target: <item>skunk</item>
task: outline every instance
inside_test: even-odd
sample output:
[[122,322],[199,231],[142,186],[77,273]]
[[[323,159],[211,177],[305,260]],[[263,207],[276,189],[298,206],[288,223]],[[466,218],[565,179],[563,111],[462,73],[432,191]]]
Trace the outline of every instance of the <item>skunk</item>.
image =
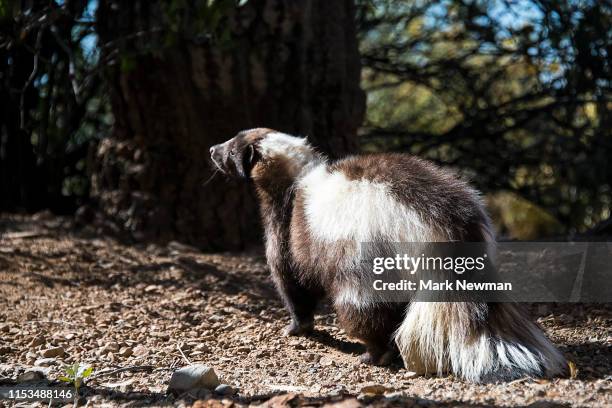
[[382,365],[390,363],[399,353],[407,369],[419,373],[450,373],[473,382],[509,380],[525,376],[553,376],[566,373],[567,364],[562,355],[516,303],[457,302],[380,302],[361,289],[365,271],[356,266],[360,243],[381,239],[391,242],[439,242],[456,241],[479,242],[494,241],[490,222],[477,191],[451,172],[442,169],[429,162],[407,154],[377,154],[349,157],[332,162],[314,149],[305,139],[264,128],[244,130],[226,142],[210,148],[213,164],[225,174],[252,180],[258,196],[265,234],[266,258],[276,287],[291,317],[291,323],[284,329],[287,335],[306,335],[313,327],[313,315],[318,303],[325,298],[329,299],[336,310],[339,322],[348,334],[364,342],[367,350],[360,358],[364,363]]

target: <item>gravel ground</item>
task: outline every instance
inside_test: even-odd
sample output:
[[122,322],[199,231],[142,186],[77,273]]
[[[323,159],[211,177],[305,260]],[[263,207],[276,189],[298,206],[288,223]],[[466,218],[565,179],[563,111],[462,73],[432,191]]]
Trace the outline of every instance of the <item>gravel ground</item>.
[[[0,217],[0,383],[9,384],[31,367],[38,367],[48,380],[56,380],[65,365],[77,362],[93,365],[94,371],[85,388],[82,402],[94,406],[131,406],[176,405],[200,407],[263,404],[270,406],[319,406],[328,404],[352,407],[361,405],[390,406],[612,406],[612,308],[610,304],[586,305],[530,305],[532,311],[549,336],[577,366],[576,377],[541,380],[526,378],[508,383],[475,385],[450,377],[414,377],[401,367],[381,368],[361,365],[357,357],[364,348],[337,327],[335,315],[326,309],[316,318],[316,332],[311,338],[289,338],[279,335],[288,318],[275,294],[261,252],[208,254],[175,242],[165,245],[129,245],[87,229],[75,230],[71,221],[42,213],[28,218],[5,215]],[[171,372],[190,363],[203,363],[214,368],[222,381],[239,390],[230,398],[211,394],[170,395],[166,393]],[[0,406],[11,406],[7,400],[0,400]],[[370,388],[381,394],[364,393]]]

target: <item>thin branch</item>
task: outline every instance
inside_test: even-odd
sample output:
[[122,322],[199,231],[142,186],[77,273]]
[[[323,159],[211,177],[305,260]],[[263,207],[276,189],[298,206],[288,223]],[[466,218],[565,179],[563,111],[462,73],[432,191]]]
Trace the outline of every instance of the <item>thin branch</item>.
[[40,27],[37,34],[36,42],[33,59],[33,68],[28,78],[21,91],[20,100],[20,128],[25,131],[25,98],[26,92],[29,87],[38,73],[39,57],[40,52],[42,43],[42,38],[44,30],[44,27]]
[[112,375],[124,372],[145,371],[151,371],[155,369],[155,366],[149,365],[136,365],[132,366],[124,367],[121,368],[102,371],[95,374],[91,376],[91,380],[96,379],[103,377]]
[[76,73],[73,53],[71,48],[62,39],[58,34],[56,26],[52,25],[51,27],[51,31],[56,40],[57,44],[65,51],[68,57],[69,78],[71,83],[75,99],[78,105],[80,103],[80,87],[77,82],[76,77]]
[[181,344],[179,343],[177,343],[177,348],[183,358],[186,362],[187,364],[191,365],[191,362],[186,356],[183,352],[181,348]]

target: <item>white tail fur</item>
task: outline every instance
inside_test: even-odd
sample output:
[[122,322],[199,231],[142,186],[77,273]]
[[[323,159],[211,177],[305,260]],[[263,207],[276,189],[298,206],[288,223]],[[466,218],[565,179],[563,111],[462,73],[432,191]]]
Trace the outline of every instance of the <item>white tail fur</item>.
[[[436,373],[440,375],[449,371],[458,376],[473,382],[486,382],[510,380],[526,376],[552,376],[564,374],[567,369],[567,362],[563,356],[545,336],[539,327],[514,303],[500,303],[492,304],[468,302],[414,302],[408,306],[405,318],[395,334],[395,341],[407,369],[421,373]],[[481,224],[482,235],[486,242],[495,243],[495,237],[487,221]]]
[[522,313],[515,304],[503,303],[489,305],[465,302],[446,303],[440,302],[415,302],[408,307],[405,319],[396,332],[395,340],[407,369],[421,373],[435,373],[439,375],[448,372],[473,382],[485,382],[509,380],[526,376],[551,376],[563,374],[568,366],[562,355],[544,335],[541,330]]

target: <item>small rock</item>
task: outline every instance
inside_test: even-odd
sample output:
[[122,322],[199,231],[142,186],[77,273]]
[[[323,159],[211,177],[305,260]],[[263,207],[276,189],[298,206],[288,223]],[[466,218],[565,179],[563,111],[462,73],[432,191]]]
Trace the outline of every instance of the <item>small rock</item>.
[[387,390],[388,389],[384,386],[379,384],[370,384],[363,386],[361,389],[361,393],[366,394],[370,394],[379,395],[384,394]]
[[150,335],[151,337],[155,337],[165,341],[167,341],[171,338],[170,337],[167,333],[157,332],[151,332]]
[[415,378],[419,376],[420,374],[416,372],[412,371],[406,371],[402,376],[402,377],[407,378]]
[[323,408],[356,408],[363,407],[363,405],[355,398],[348,398],[341,401],[337,402],[328,403],[324,405],[323,404]]
[[120,348],[118,344],[114,342],[110,342],[102,347],[100,350],[100,354],[102,355],[106,355],[106,354],[119,352]]
[[137,345],[137,346],[133,348],[133,355],[140,356],[145,356],[149,353],[149,349],[146,347],[142,345]]
[[168,391],[184,392],[193,389],[198,388],[215,389],[220,383],[220,382],[213,368],[200,364],[189,365],[174,372],[170,380]]
[[10,353],[13,350],[8,346],[1,346],[0,349],[0,356],[3,355]]
[[304,355],[305,360],[309,362],[314,362],[314,363],[318,362],[321,358],[321,356],[315,353],[308,353]]
[[367,405],[368,406],[373,405],[372,402],[378,398],[375,394],[365,393],[361,393],[356,397],[358,401]]
[[32,339],[28,345],[30,347],[37,347],[46,343],[46,340],[44,336],[40,335],[38,335]]
[[206,344],[200,343],[194,347],[194,351],[205,352],[210,352],[210,349]]
[[[396,391],[394,392],[385,394],[385,398],[389,401],[401,401],[401,399],[406,397],[409,395],[404,391]],[[448,399],[455,399],[452,397]]]
[[29,382],[38,381],[45,379],[45,378],[44,374],[40,371],[36,370],[28,370],[18,376],[16,380],[17,383]]
[[65,353],[63,348],[61,347],[51,347],[53,348],[46,349],[41,352],[41,356],[45,358],[47,358],[62,357]]
[[167,244],[167,248],[171,250],[186,252],[196,252],[200,253],[198,249],[192,246],[175,241],[172,241]]
[[121,356],[126,357],[130,357],[133,353],[133,349],[129,347],[123,347],[119,350],[118,354]]
[[34,363],[35,366],[40,366],[45,367],[58,364],[57,363],[57,359],[55,358],[40,358],[42,359],[37,359]]
[[334,362],[332,358],[327,356],[324,356],[320,358],[320,362],[321,366],[330,366],[334,365]]
[[148,286],[144,288],[145,293],[149,293],[154,292],[159,290],[159,286],[155,285],[148,285]]
[[297,394],[293,393],[286,393],[288,394],[283,394],[273,397],[261,405],[259,407],[272,408],[276,408],[294,406],[290,403],[297,398]]
[[349,393],[348,392],[343,384],[339,386],[331,391],[329,395],[333,397],[342,396]]
[[236,391],[233,387],[227,384],[219,384],[214,390],[215,393],[219,395],[226,396],[235,395]]
[[299,350],[304,350],[305,348],[305,347],[300,340],[296,339],[289,342],[289,345]]

